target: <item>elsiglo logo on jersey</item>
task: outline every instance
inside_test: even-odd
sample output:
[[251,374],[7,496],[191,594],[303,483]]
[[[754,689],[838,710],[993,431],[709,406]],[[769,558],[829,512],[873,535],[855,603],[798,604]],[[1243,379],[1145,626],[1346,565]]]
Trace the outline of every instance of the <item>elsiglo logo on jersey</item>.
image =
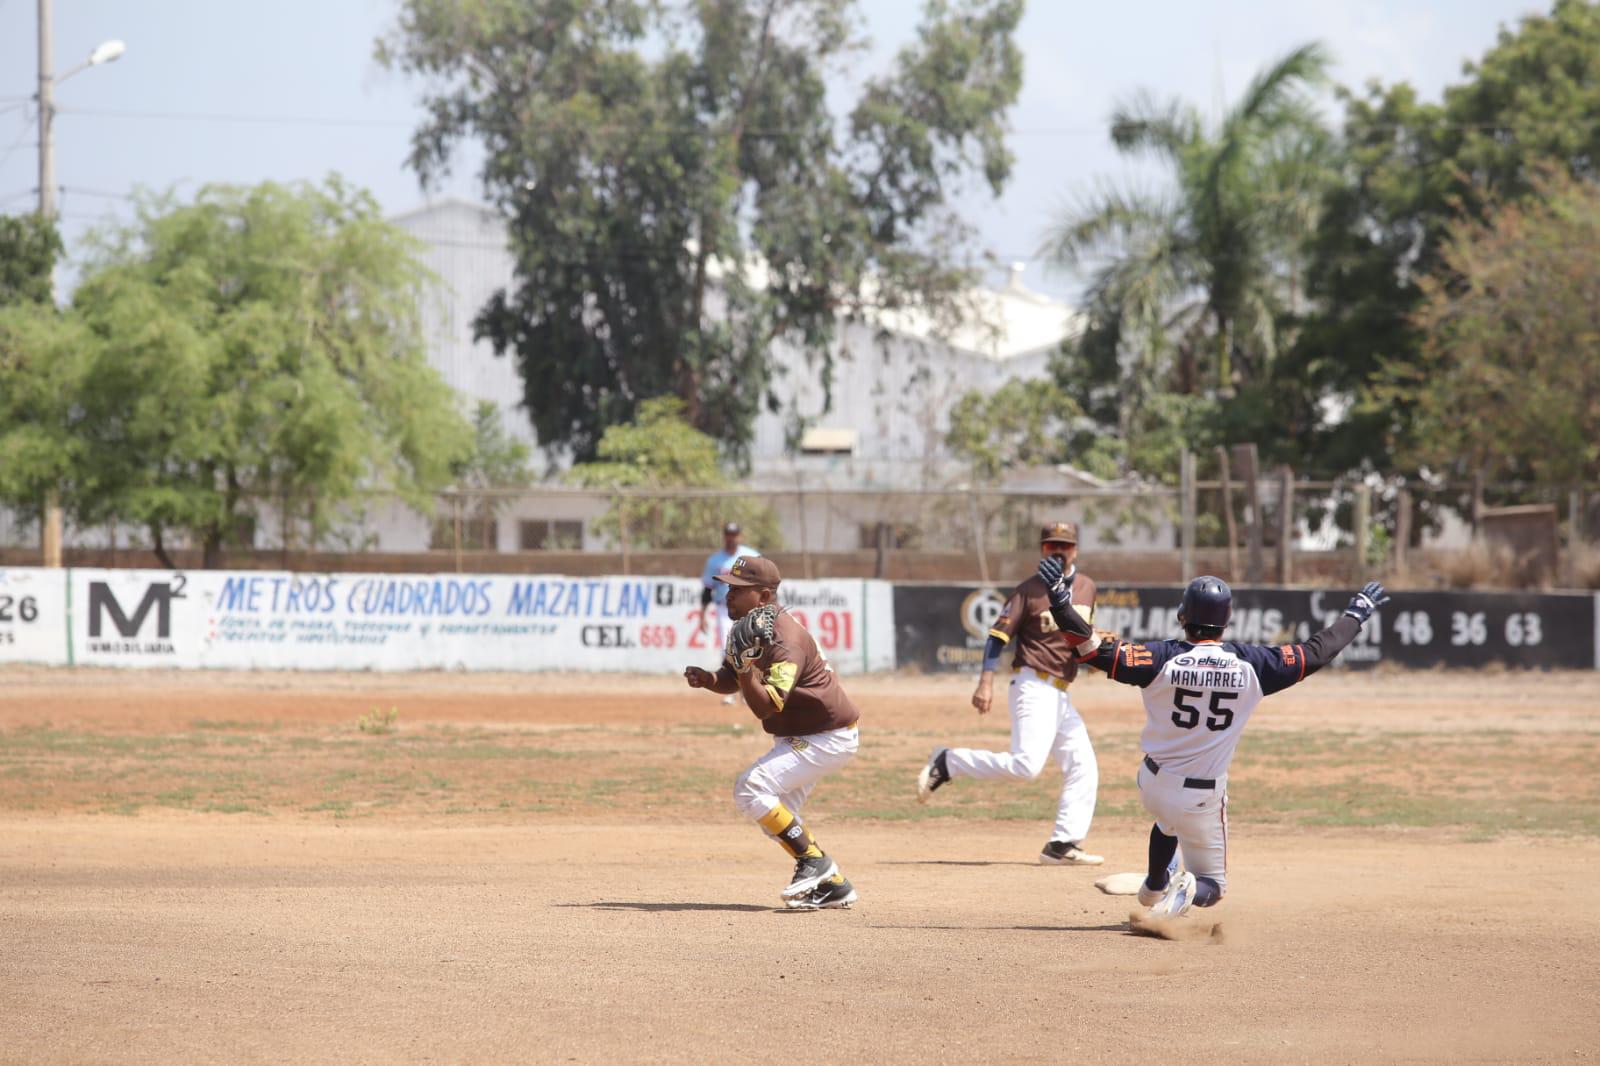
[[961,623],[964,629],[970,636],[981,639],[986,638],[992,626],[1004,608],[1005,598],[995,589],[977,589],[967,595],[963,601],[960,611]]

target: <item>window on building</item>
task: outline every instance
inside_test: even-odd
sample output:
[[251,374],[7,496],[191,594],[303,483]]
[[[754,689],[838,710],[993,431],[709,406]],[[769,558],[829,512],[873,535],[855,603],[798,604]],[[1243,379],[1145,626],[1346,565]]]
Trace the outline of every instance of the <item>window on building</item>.
[[854,455],[856,448],[858,437],[856,429],[813,427],[804,431],[800,444],[801,453],[807,455]]
[[550,550],[555,551],[570,551],[582,549],[583,525],[582,520],[556,520],[536,519],[519,521],[519,550],[528,551]]
[[[498,522],[492,518],[462,516],[460,523],[460,545],[463,550],[482,551],[498,551]],[[455,518],[449,514],[435,517],[430,538],[430,548],[436,550],[453,550],[455,546]]]

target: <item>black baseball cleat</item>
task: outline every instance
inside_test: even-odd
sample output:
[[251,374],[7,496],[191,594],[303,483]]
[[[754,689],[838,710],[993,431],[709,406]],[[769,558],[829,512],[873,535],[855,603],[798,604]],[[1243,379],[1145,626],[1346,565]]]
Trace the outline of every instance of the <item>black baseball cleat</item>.
[[919,773],[917,781],[917,793],[919,802],[926,805],[932,793],[951,779],[946,760],[948,749],[941,748],[934,752],[925,766]]
[[800,910],[833,909],[848,909],[859,897],[850,882],[841,875],[836,875],[816,886],[810,893],[798,898],[787,900],[786,905],[789,909]]
[[1039,856],[1039,863],[1046,865],[1101,865],[1104,857],[1084,852],[1077,842],[1051,840],[1044,847]]
[[838,872],[835,862],[825,854],[813,857],[802,857],[797,859],[792,880],[781,892],[781,896],[786,902],[806,896],[821,883]]

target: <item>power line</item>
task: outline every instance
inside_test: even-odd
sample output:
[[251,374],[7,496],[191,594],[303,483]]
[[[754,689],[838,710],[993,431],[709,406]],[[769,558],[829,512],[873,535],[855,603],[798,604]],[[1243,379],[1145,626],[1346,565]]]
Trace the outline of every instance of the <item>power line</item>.
[[63,185],[58,187],[61,192],[75,195],[131,201],[136,200],[136,196],[132,194],[107,191],[75,186]]
[[[352,127],[413,128],[418,120],[349,116],[325,116],[282,114],[254,114],[219,112],[162,112],[57,106],[56,113],[89,117],[163,121],[228,123],[246,125],[286,125]],[[1556,128],[1593,128],[1600,120],[1578,122],[1550,119],[1503,122],[1425,122],[1412,125],[1401,123],[1374,124],[1364,127],[1370,130],[1470,130],[1510,132]],[[1109,135],[1111,127],[1107,125],[1026,127],[1009,130],[1007,135],[1022,137],[1076,137]],[[784,137],[815,132],[815,126],[789,127],[748,127],[742,134],[754,137]],[[669,126],[657,124],[635,128],[656,132],[689,134],[718,132],[702,125]],[[629,127],[616,123],[598,123],[590,128],[612,131]],[[31,98],[15,98],[24,104]]]
[[[24,126],[18,137],[0,156],[0,166],[4,165],[15,152],[21,146],[35,126],[38,116],[34,115]],[[36,140],[33,146],[38,146]]]
[[218,122],[223,123],[254,124],[398,127],[409,128],[415,124],[410,120],[395,120],[371,118],[322,116],[184,112],[147,112],[110,109],[57,107],[56,113],[92,117],[173,121]]

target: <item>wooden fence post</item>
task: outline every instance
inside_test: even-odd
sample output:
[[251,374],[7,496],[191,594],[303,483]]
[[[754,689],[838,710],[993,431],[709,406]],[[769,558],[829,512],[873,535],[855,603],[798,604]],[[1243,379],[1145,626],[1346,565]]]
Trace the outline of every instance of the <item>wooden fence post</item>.
[[1225,520],[1227,543],[1228,580],[1235,582],[1239,580],[1239,563],[1237,529],[1233,504],[1231,474],[1228,452],[1224,446],[1217,446],[1215,450],[1219,468],[1221,499]]
[[1397,574],[1405,574],[1408,564],[1407,557],[1411,533],[1413,500],[1410,490],[1404,488],[1399,491],[1397,501],[1396,528],[1394,546],[1394,569]]
[[630,563],[627,513],[624,497],[619,494],[614,499],[618,515],[619,542],[622,556],[622,571],[625,576],[631,574]]
[[1362,574],[1367,566],[1367,559],[1370,549],[1371,495],[1371,487],[1363,484],[1356,487],[1353,508],[1353,538],[1355,557],[1354,574],[1358,577]]
[[456,573],[462,573],[462,517],[461,498],[458,492],[452,496],[453,526],[453,550]]
[[1240,479],[1244,486],[1249,516],[1247,529],[1248,557],[1245,579],[1247,583],[1254,584],[1261,582],[1264,566],[1262,521],[1258,469],[1258,452],[1255,443],[1234,446],[1234,459]]

